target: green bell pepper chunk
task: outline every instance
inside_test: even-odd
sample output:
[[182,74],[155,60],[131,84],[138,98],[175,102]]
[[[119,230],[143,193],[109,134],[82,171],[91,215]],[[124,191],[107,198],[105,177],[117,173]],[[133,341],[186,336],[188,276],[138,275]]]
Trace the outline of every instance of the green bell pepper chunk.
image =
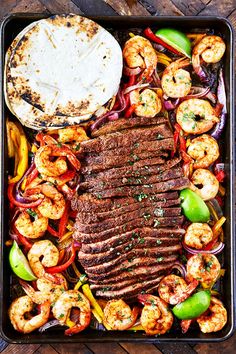
[[183,320],[187,320],[192,319],[198,317],[205,312],[208,308],[210,304],[211,298],[211,294],[209,290],[205,290],[207,291],[200,291],[191,296],[181,303],[175,305],[173,309],[172,310],[175,316],[179,319]]
[[206,204],[201,198],[198,194],[189,189],[185,189],[180,192],[181,206],[183,210],[183,212],[187,219],[188,219],[192,222],[208,222],[210,219],[210,212]]

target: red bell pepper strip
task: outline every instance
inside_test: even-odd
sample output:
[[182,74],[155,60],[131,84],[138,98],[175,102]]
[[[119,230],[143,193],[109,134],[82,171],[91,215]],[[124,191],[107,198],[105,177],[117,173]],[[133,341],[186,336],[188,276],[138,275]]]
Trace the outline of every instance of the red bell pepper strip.
[[66,228],[68,222],[69,214],[69,202],[67,201],[64,212],[60,220],[59,224],[58,233],[59,237],[61,237],[65,234]]
[[37,177],[39,173],[36,167],[33,169],[33,170],[26,179],[26,186],[27,186]]
[[174,148],[172,152],[171,153],[171,157],[173,158],[177,150],[177,146],[179,138],[179,134],[175,129],[173,138],[174,140]]
[[51,235],[55,237],[59,237],[59,235],[58,231],[54,230],[50,225],[48,225],[47,230]]
[[152,31],[149,27],[144,30],[144,34],[147,38],[156,43],[160,44],[167,49],[175,54],[180,55],[181,53],[166,43],[152,32]]
[[18,207],[27,208],[34,208],[38,206],[42,201],[44,199],[39,199],[30,203],[26,203],[18,202],[15,198],[13,194],[14,193],[15,183],[10,183],[12,184],[9,184],[7,192],[8,198],[10,202],[10,203]]
[[222,170],[220,170],[216,175],[216,177],[219,182],[223,182],[226,176],[225,172]]
[[124,118],[129,118],[132,114],[136,108],[138,106],[136,104],[132,104],[127,110],[128,111],[126,111],[124,116],[126,117]]
[[26,251],[29,251],[31,249],[32,245],[27,239],[27,238],[24,237],[17,229],[14,223],[13,226],[13,231],[17,236],[19,241],[24,247]]
[[56,266],[52,267],[45,268],[46,272],[52,274],[60,273],[64,271],[74,262],[76,255],[76,247],[75,249],[74,244],[72,244],[71,256],[70,257],[68,261],[61,265]]
[[202,249],[203,251],[207,251],[212,250],[217,243],[218,241],[218,237],[217,237],[213,239],[207,246]]

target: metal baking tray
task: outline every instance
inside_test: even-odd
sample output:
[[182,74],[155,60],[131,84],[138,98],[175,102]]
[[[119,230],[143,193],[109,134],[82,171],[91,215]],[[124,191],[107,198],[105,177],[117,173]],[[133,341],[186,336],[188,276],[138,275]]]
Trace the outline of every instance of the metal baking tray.
[[[223,257],[223,265],[226,270],[226,274],[222,280],[221,289],[223,300],[228,312],[228,321],[226,326],[219,332],[204,335],[199,329],[191,329],[186,334],[182,334],[180,329],[172,330],[164,335],[156,337],[147,337],[141,332],[119,331],[100,331],[89,329],[71,337],[64,336],[64,329],[53,329],[41,334],[35,332],[28,335],[23,335],[15,331],[11,325],[7,313],[10,303],[11,271],[8,262],[9,248],[5,247],[5,242],[8,238],[9,218],[7,195],[7,181],[8,163],[5,124],[6,117],[10,114],[4,102],[2,80],[0,84],[1,100],[1,187],[1,253],[0,276],[1,287],[0,304],[0,332],[4,340],[13,343],[25,343],[90,342],[127,341],[152,343],[167,342],[216,342],[225,340],[231,336],[234,330],[235,322],[235,243],[234,221],[235,217],[234,208],[235,204],[234,195],[234,148],[235,144],[234,121],[234,79],[233,68],[234,62],[233,43],[233,30],[230,23],[226,19],[218,17],[141,17],[116,16],[112,17],[90,17],[106,28],[121,29],[153,27],[173,27],[185,31],[190,31],[196,28],[209,28],[220,32],[223,36],[227,46],[224,58],[224,72],[227,95],[227,106],[228,114],[227,123],[223,138],[224,152],[227,176],[226,189],[226,196],[224,214],[227,219],[225,226],[225,247]],[[16,35],[27,25],[33,21],[47,17],[48,15],[21,13],[11,15],[4,20],[1,25],[1,77],[3,78],[5,52]]]

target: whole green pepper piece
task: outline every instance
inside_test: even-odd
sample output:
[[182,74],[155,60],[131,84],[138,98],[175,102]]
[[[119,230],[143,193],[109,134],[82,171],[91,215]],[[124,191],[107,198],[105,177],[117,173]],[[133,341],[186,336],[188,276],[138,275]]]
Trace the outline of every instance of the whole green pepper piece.
[[189,189],[185,189],[180,192],[181,206],[183,210],[184,215],[192,222],[208,222],[210,219],[210,212],[207,206],[200,196],[196,194],[196,193]]
[[209,290],[204,290],[206,291],[200,291],[191,296],[181,303],[177,304],[172,310],[175,316],[180,319],[182,320],[186,320],[191,319],[198,317],[205,312],[208,308],[210,304],[211,298],[211,294]]

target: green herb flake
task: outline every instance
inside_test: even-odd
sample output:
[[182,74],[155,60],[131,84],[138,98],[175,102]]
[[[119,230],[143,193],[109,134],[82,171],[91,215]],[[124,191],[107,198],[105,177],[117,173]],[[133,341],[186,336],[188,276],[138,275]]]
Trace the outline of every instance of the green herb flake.
[[26,212],[31,216],[34,218],[38,217],[37,216],[37,213],[33,210],[31,208],[27,208],[29,209],[26,209]]

